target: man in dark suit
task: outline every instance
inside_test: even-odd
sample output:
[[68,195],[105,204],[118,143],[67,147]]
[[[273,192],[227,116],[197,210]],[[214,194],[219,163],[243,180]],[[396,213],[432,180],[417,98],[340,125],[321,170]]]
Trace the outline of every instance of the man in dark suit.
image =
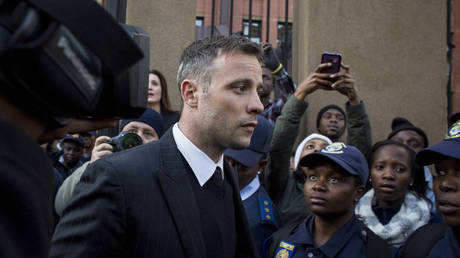
[[257,89],[262,83],[260,46],[242,37],[217,37],[194,42],[182,54],[178,75],[180,92],[184,103],[180,120],[159,141],[150,143],[108,156],[93,163],[87,170],[76,187],[73,198],[65,210],[53,237],[51,257],[111,257],[257,257],[240,197],[235,175],[229,165],[223,161],[223,153],[226,148],[243,149],[249,146],[252,134],[257,124],[257,115],[264,109],[257,95]]

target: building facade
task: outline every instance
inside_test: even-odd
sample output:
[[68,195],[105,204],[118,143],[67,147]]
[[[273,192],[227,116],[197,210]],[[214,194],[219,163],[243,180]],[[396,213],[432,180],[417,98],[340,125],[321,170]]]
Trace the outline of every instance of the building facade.
[[[197,28],[196,35],[197,39],[211,35],[211,28],[214,23],[213,35],[220,35],[239,34],[251,37],[254,42],[269,42],[275,47],[279,45],[284,38],[284,26],[286,22],[286,3],[288,7],[288,30],[292,32],[293,8],[295,0],[201,0],[197,0],[196,9],[196,24]],[[213,13],[213,4],[214,6],[214,16]],[[251,27],[249,25],[251,19]]]

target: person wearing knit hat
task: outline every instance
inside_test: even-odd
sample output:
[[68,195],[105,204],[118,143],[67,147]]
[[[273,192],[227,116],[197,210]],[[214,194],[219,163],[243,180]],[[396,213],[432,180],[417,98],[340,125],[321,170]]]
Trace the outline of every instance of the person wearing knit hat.
[[408,239],[405,245],[401,250],[400,257],[459,257],[460,251],[460,239],[459,235],[460,229],[460,130],[460,120],[450,126],[442,142],[424,149],[417,154],[416,161],[422,165],[430,165],[434,164],[435,169],[434,176],[434,185],[433,189],[436,196],[436,204],[438,211],[442,216],[445,223],[429,224],[415,231]]
[[418,152],[424,148],[428,146],[428,138],[423,130],[413,125],[410,121],[405,118],[401,117],[397,117],[393,119],[391,126],[392,130],[387,138],[400,142],[409,146],[416,152]]
[[[405,118],[401,117],[397,117],[392,120],[391,126],[392,130],[386,139],[390,139],[399,142],[408,146],[417,153],[424,148],[428,146],[428,138],[423,130],[413,125],[410,121]],[[433,187],[433,179],[429,169],[426,165],[424,168],[424,177],[428,187],[426,191],[426,197],[434,203],[435,201],[435,197],[432,189]],[[433,205],[431,211],[435,213],[435,208]]]
[[120,124],[120,130],[126,132],[132,132],[138,134],[142,139],[144,144],[153,140],[158,140],[164,134],[163,120],[161,115],[153,109],[147,108],[145,112],[138,118],[136,119],[122,120]]
[[336,105],[332,104],[324,107],[318,112],[316,123],[317,129],[319,133],[324,135],[331,139],[333,142],[338,141],[345,131],[346,125],[346,115],[342,108]]
[[[73,194],[74,189],[89,164],[112,153],[114,147],[106,142],[111,138],[107,136],[99,136],[95,142],[95,146],[93,149],[90,161],[84,163],[68,177],[67,177],[59,188],[55,200],[55,210],[58,215],[61,216],[63,211]],[[121,120],[120,127],[121,132],[128,132],[137,134],[142,140],[142,144],[146,144],[153,141],[157,141],[163,134],[163,121],[161,115],[151,108],[147,108],[145,112],[137,119]]]
[[294,170],[296,170],[298,166],[300,159],[310,153],[316,152],[330,144],[332,144],[332,141],[327,137],[323,135],[315,133],[311,134],[302,141],[298,146],[295,153],[294,158]]

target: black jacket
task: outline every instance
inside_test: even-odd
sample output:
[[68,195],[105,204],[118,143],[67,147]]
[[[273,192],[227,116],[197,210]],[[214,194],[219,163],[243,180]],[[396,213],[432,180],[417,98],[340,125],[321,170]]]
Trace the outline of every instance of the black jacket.
[[[108,156],[90,165],[77,185],[72,199],[64,211],[53,238],[51,253],[51,257],[85,257],[111,258],[124,257],[207,257],[203,237],[204,233],[200,225],[200,216],[190,181],[185,173],[186,167],[170,130],[159,140]],[[225,177],[229,179],[233,189],[237,238],[236,252],[238,257],[257,257],[250,233],[245,213],[241,201],[235,177],[230,167],[224,164]]]

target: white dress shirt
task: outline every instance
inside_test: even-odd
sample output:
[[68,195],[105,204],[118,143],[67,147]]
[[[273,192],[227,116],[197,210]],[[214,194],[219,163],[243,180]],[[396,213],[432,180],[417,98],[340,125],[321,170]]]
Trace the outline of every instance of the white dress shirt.
[[216,164],[209,156],[208,156],[191,142],[182,132],[178,126],[178,123],[175,123],[172,129],[173,137],[179,150],[184,157],[187,162],[190,166],[200,185],[203,186],[211,177],[214,173],[217,167],[220,167],[222,172],[222,178],[224,178],[223,167],[223,153]]
[[257,175],[249,184],[242,189],[240,190],[240,194],[242,201],[243,201],[250,197],[251,196],[259,189],[260,185],[259,176]]

